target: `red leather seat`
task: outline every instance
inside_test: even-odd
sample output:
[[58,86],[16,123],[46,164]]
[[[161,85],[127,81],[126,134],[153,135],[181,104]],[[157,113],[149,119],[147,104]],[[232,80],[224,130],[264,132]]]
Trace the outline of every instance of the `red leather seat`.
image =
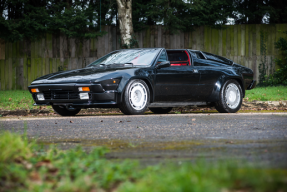
[[172,67],[173,66],[187,66],[189,62],[187,61],[170,61]]

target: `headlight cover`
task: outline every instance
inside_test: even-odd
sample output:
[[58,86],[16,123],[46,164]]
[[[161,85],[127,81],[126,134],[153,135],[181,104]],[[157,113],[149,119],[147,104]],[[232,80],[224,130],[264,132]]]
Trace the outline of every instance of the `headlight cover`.
[[105,80],[101,82],[100,82],[104,89],[105,90],[116,90],[119,84],[121,79],[119,78],[114,78],[106,80]]
[[45,100],[44,95],[43,93],[38,93],[37,95],[37,99],[41,101]]
[[89,94],[87,93],[79,93],[79,94],[81,100],[85,100],[89,99]]

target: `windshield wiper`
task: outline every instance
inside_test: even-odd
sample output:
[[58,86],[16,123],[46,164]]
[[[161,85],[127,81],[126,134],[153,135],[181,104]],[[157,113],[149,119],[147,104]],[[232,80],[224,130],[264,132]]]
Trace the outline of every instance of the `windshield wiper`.
[[105,67],[106,67],[106,64],[98,64],[96,65],[92,65],[88,67],[98,68]]
[[125,64],[132,65],[133,68],[134,64],[132,63],[125,63],[123,64],[127,65]]
[[128,67],[125,65],[132,65],[133,68],[133,63],[112,63],[114,64],[109,64],[105,66],[108,68],[121,67]]

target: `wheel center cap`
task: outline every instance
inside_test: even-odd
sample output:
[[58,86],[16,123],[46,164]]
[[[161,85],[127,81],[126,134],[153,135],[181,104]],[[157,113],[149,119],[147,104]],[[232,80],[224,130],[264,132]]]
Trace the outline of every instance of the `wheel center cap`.
[[140,102],[142,95],[140,91],[138,90],[136,90],[135,93],[134,98],[135,102]]
[[234,91],[230,91],[228,100],[233,103],[234,101],[235,103],[236,97],[236,93]]

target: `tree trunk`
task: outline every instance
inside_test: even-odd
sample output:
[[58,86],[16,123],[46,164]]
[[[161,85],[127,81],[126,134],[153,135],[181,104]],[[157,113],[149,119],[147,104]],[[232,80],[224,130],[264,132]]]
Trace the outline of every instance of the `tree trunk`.
[[122,45],[127,45],[129,49],[130,45],[130,41],[132,38],[133,31],[132,16],[132,0],[117,0],[118,10],[118,15],[119,25],[121,37],[121,41]]

